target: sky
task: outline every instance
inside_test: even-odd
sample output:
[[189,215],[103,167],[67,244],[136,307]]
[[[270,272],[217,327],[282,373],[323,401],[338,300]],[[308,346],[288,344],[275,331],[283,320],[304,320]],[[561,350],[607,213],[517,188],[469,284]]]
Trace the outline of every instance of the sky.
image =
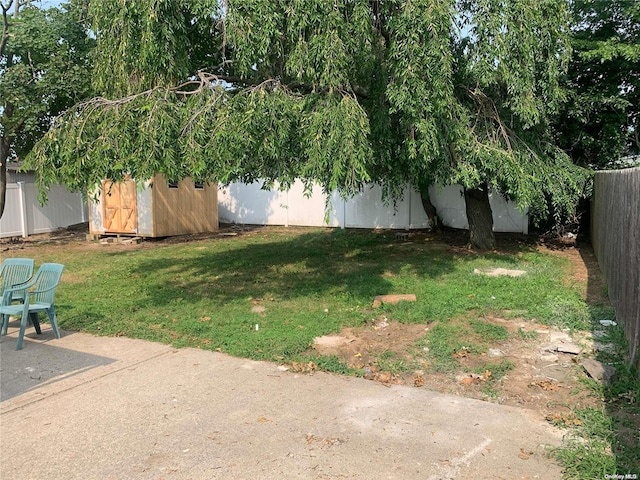
[[38,0],[37,2],[41,8],[49,8],[59,6],[62,2],[62,0]]

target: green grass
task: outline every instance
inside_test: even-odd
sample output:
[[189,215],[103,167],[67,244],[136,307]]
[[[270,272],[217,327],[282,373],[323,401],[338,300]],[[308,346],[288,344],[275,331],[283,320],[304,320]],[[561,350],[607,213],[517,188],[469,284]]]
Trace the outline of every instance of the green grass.
[[521,328],[518,329],[518,334],[519,338],[525,341],[538,339],[539,335],[536,331],[526,331]]
[[[564,260],[526,249],[516,254],[453,255],[443,246],[428,243],[398,244],[391,233],[318,229],[291,232],[284,229],[268,229],[259,233],[179,244],[160,244],[153,247],[114,251],[108,247],[91,251],[63,250],[37,258],[37,262],[55,260],[67,265],[56,301],[61,327],[104,335],[123,335],[173,344],[178,347],[190,346],[223,351],[233,355],[258,359],[287,361],[304,352],[316,336],[339,331],[342,327],[361,325],[372,318],[371,303],[375,295],[391,293],[416,293],[418,302],[381,307],[380,313],[409,324],[442,321],[474,311],[478,316],[491,311],[517,310],[526,312],[525,317],[548,323],[555,319],[553,306],[559,296],[578,299],[580,293],[562,285]],[[530,273],[520,278],[489,278],[472,272],[490,266],[525,269]],[[251,312],[254,304],[265,308],[264,313]]]
[[507,330],[504,326],[492,324],[481,320],[471,319],[469,323],[473,332],[480,336],[484,342],[491,343],[507,339],[509,335]]
[[502,379],[507,373],[515,368],[514,364],[506,359],[498,363],[488,362],[475,368],[473,373],[479,374],[483,374],[488,371],[490,371],[491,375],[485,382],[482,389],[483,394],[489,398],[494,399],[499,397],[499,391],[497,390],[497,386]]
[[443,321],[430,329],[423,340],[419,343],[418,348],[427,348],[431,363],[431,367],[434,371],[449,372],[456,370],[460,365],[455,355],[466,354],[478,355],[486,352],[496,342],[507,339],[509,335],[507,329],[500,325],[495,325],[485,321],[473,318],[468,320],[460,319]]
[[399,357],[397,353],[390,351],[386,351],[377,356],[376,363],[378,370],[388,372],[394,375],[397,375],[406,373],[417,368],[415,364]]

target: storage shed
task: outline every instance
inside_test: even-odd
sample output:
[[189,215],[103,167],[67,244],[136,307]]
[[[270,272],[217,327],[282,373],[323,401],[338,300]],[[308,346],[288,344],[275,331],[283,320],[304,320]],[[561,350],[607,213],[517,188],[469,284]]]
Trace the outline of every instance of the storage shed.
[[93,235],[117,234],[144,237],[162,237],[187,234],[213,232],[219,230],[218,215],[217,184],[197,184],[191,179],[185,179],[178,182],[168,182],[163,175],[157,175],[140,189],[131,178],[115,183],[105,179],[99,187],[97,198],[89,198],[89,232]]

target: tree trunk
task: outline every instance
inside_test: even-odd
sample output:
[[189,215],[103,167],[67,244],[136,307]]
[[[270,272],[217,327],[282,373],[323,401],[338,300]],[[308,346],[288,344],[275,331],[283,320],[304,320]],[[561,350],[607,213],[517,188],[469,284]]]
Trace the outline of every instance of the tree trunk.
[[440,218],[438,217],[436,209],[432,203],[431,203],[429,194],[428,187],[421,186],[419,189],[420,194],[423,208],[428,217],[430,224],[431,228],[436,232],[440,232],[441,222]]
[[488,184],[483,184],[479,189],[464,189],[464,193],[466,208],[466,212],[469,225],[470,239],[470,245],[473,249],[482,250],[491,250],[495,249],[495,237],[493,231],[493,224],[492,213],[488,195]]
[[2,217],[4,212],[6,199],[7,175],[7,163],[9,155],[9,139],[3,136],[0,140],[0,220]]
[[2,217],[4,212],[6,200],[7,176],[7,163],[9,158],[11,146],[12,138],[10,134],[7,130],[7,124],[13,113],[14,107],[12,103],[8,102],[4,105],[4,110],[2,114],[2,121],[5,127],[5,130],[0,138],[0,220]]

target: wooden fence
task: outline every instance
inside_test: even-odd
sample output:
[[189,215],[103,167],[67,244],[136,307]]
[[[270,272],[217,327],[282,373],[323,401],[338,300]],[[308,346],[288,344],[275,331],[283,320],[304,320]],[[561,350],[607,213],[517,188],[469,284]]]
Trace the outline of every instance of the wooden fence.
[[594,194],[592,202],[591,239],[598,262],[607,282],[609,298],[616,312],[616,318],[623,325],[630,347],[631,361],[640,367],[640,167],[618,170],[596,172]]

